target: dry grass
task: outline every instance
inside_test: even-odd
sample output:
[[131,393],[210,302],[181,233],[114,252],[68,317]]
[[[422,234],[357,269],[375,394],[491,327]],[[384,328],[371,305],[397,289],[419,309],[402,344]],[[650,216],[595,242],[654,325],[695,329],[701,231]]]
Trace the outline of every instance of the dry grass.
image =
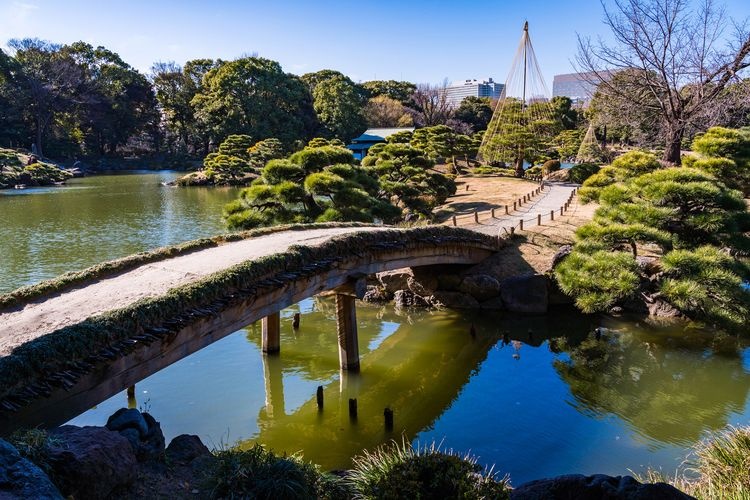
[[538,183],[522,179],[496,176],[483,176],[479,177],[467,176],[460,176],[456,178],[457,190],[456,194],[450,197],[447,202],[435,209],[435,222],[439,223],[447,221],[453,216],[471,216],[474,211],[488,211],[493,208],[501,209],[506,205],[512,205],[513,201],[528,193],[537,187]]

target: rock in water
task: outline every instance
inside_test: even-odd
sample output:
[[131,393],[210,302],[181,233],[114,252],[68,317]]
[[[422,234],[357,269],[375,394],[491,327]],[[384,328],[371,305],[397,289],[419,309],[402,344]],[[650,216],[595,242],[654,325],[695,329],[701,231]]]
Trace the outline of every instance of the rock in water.
[[630,476],[621,476],[593,475],[589,476],[577,475],[565,475],[553,478],[537,480],[526,483],[514,489],[511,493],[510,500],[598,500],[602,499],[615,500],[695,500],[667,483],[642,484]]
[[49,449],[49,461],[58,484],[64,494],[73,496],[77,499],[107,499],[116,489],[129,486],[136,478],[136,469],[137,461],[130,444],[126,438],[117,433],[101,427],[79,427],[67,425],[50,431],[50,435],[55,438]]
[[22,499],[63,500],[62,495],[41,469],[30,461],[20,456],[15,447],[0,438],[0,500]]
[[479,308],[479,302],[470,295],[460,292],[442,291],[438,291],[433,295],[428,298],[428,303],[434,307],[454,309],[475,309]]

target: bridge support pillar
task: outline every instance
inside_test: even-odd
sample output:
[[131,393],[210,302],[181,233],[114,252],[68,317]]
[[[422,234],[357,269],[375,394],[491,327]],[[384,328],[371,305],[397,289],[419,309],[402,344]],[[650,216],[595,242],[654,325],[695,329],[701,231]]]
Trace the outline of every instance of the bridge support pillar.
[[282,360],[279,356],[263,357],[264,378],[265,400],[265,410],[268,417],[281,416],[285,415],[284,397],[282,367]]
[[337,327],[340,367],[343,370],[358,371],[360,366],[358,347],[358,337],[356,317],[355,297],[351,295],[341,294],[336,294]]
[[267,354],[278,353],[280,349],[280,315],[279,311],[274,313],[270,314],[262,319],[262,351]]

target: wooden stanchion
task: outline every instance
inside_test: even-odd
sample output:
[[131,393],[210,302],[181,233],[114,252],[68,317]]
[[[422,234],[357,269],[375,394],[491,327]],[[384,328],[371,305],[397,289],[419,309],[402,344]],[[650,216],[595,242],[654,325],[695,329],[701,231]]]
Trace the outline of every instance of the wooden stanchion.
[[519,230],[523,230],[523,220],[520,220],[519,225]]
[[457,219],[455,215],[452,218],[453,226],[457,226]]
[[550,217],[553,222],[554,220],[554,215],[555,217],[554,211],[553,209],[550,213]]
[[538,214],[537,218],[537,222],[538,226],[541,226],[541,222],[542,216],[541,214]]
[[479,218],[478,213],[477,211],[474,211],[474,219],[475,223],[477,223],[479,222]]

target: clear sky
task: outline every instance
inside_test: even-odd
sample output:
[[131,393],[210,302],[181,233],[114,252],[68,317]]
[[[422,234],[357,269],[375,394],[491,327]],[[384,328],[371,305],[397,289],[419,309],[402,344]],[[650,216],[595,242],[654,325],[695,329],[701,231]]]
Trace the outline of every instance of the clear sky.
[[[0,47],[10,38],[36,37],[60,43],[68,43],[81,40],[115,50],[126,62],[146,73],[154,61],[174,61],[181,64],[193,58],[231,58],[253,53],[280,62],[285,71],[298,74],[325,69],[336,69],[356,80],[393,79],[435,83],[473,78],[491,77],[502,83],[506,78],[525,20],[529,20],[531,36],[547,85],[551,90],[552,74],[573,72],[571,63],[576,51],[576,33],[608,37],[608,31],[602,23],[603,11],[599,0],[492,0],[456,1],[434,0],[383,0],[377,1],[309,0],[221,1],[131,0],[124,2],[77,0],[0,0]],[[728,0],[725,4],[730,15],[736,19],[750,18],[750,0]]]

